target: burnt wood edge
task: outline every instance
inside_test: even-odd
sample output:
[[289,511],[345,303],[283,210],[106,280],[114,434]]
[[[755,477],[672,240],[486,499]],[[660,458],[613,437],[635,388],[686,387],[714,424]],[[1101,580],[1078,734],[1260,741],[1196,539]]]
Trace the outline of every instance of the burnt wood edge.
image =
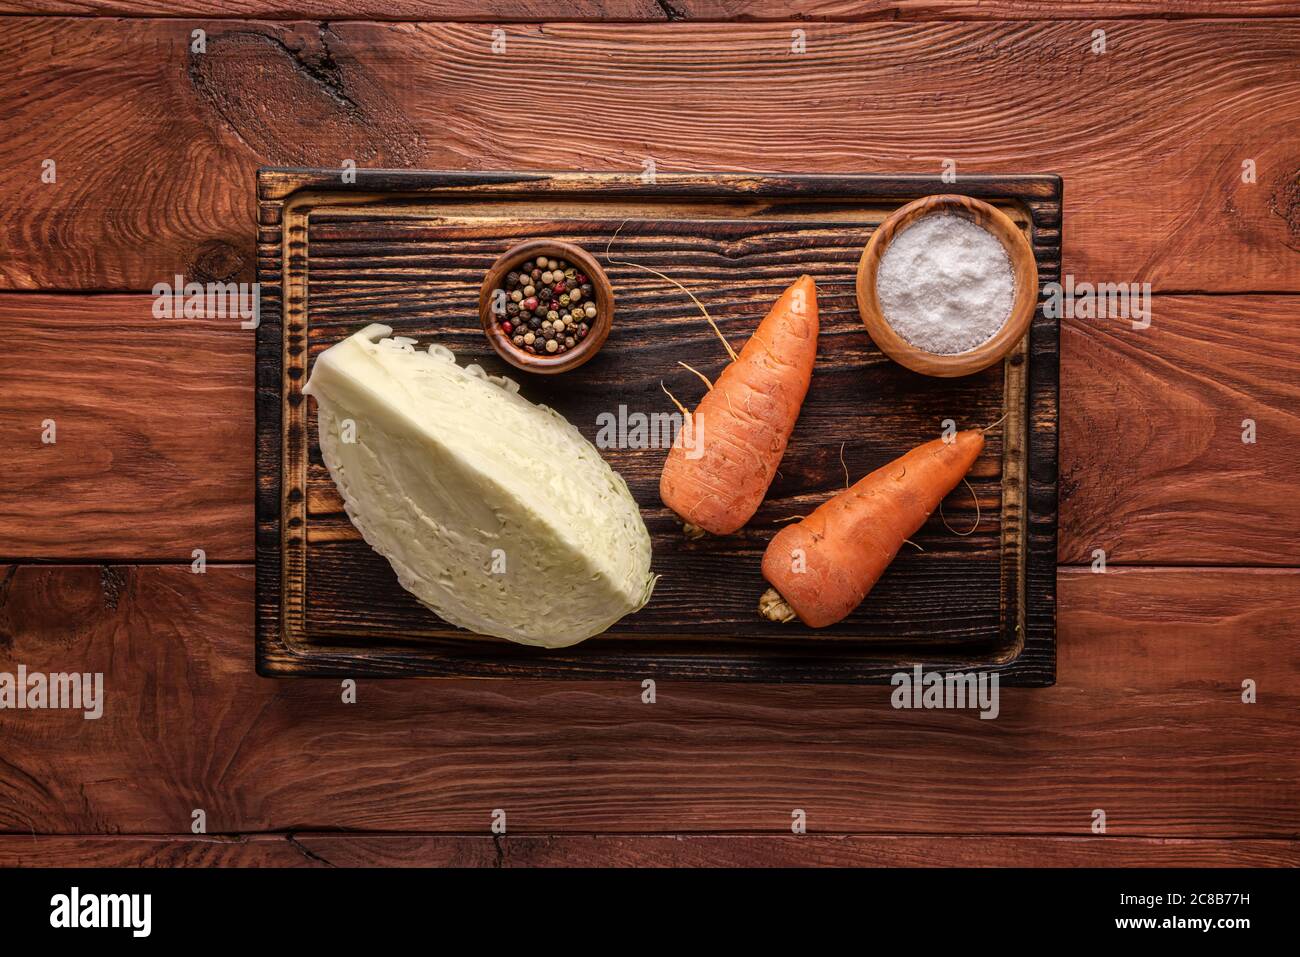
[[1039,267],[1040,300],[1031,328],[1028,370],[1031,407],[1035,396],[1048,407],[1049,417],[1046,422],[1031,421],[1028,427],[1026,550],[1026,636],[1021,657],[1031,656],[1025,665],[1042,671],[1044,679],[1033,683],[1036,687],[1056,684],[1057,650],[1057,579],[1056,574],[1059,522],[1059,449],[1060,389],[1059,320],[1045,316],[1040,295],[1045,284],[1061,279],[1063,180],[1059,175],[1049,175],[1052,186],[1050,203],[1026,203],[1031,217],[1031,241]]
[[951,657],[918,662],[913,660],[795,658],[740,655],[708,660],[696,656],[584,655],[580,658],[558,655],[510,661],[443,656],[433,660],[418,655],[396,654],[368,657],[322,651],[301,652],[285,640],[280,623],[279,506],[283,477],[280,460],[281,394],[281,299],[284,262],[279,225],[286,198],[299,189],[437,191],[497,186],[492,195],[593,192],[645,196],[827,196],[860,194],[899,199],[937,190],[1021,201],[1029,218],[1040,285],[1060,277],[1062,178],[1056,174],[963,176],[957,184],[932,176],[858,176],[719,174],[663,174],[651,185],[634,176],[560,173],[467,173],[358,169],[356,184],[343,185],[338,171],[267,167],[258,170],[259,227],[258,281],[275,287],[275,319],[258,325],[255,414],[257,443],[256,668],[262,677],[317,676],[604,679],[646,677],[775,683],[876,684],[919,663],[926,671],[996,671],[1007,686],[1047,687],[1056,681],[1056,568],[1059,444],[1059,322],[1045,318],[1040,305],[1034,319],[1029,356],[1030,396],[1049,399],[1050,419],[1028,424],[1025,633],[1019,653],[999,663]]
[[[255,594],[254,617],[256,672],[263,676],[289,673],[268,667],[271,660],[283,660],[286,655],[298,658],[285,641],[280,623],[281,579],[278,551],[280,532],[280,498],[283,480],[280,450],[282,383],[281,329],[282,323],[281,283],[284,263],[279,225],[281,202],[260,201],[259,210],[258,247],[255,266],[261,308],[259,324],[255,333],[254,408],[255,430],[255,550]],[[274,617],[272,623],[266,620],[268,613]]]
[[637,681],[647,678],[729,683],[887,685],[893,675],[921,666],[924,671],[998,673],[1000,683],[1010,687],[1050,687],[1056,680],[1051,660],[1028,661],[1023,654],[1006,665],[991,665],[984,659],[938,658],[927,661],[835,658],[830,664],[824,658],[794,659],[754,655],[704,659],[700,656],[604,654],[578,657],[550,655],[538,658],[497,660],[444,656],[435,658],[390,654],[367,659],[348,653],[323,652],[299,653],[280,644],[268,648],[257,664],[260,677],[314,677],[421,678],[498,680],[504,679],[619,680]]
[[651,184],[642,180],[641,174],[620,172],[578,173],[558,171],[484,172],[356,169],[354,183],[343,183],[341,169],[263,167],[258,170],[258,198],[266,202],[282,201],[297,191],[430,193],[463,191],[503,198],[514,194],[558,196],[596,192],[609,196],[702,198],[783,197],[833,198],[838,194],[856,197],[868,196],[897,199],[939,192],[1018,199],[1027,204],[1042,199],[1058,206],[1062,182],[1056,174],[963,174],[951,184],[934,175],[739,173],[659,173]]

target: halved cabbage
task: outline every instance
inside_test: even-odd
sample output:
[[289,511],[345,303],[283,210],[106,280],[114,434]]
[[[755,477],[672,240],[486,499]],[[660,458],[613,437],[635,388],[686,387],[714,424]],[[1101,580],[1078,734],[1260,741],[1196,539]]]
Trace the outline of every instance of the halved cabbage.
[[628,486],[578,430],[552,409],[525,401],[513,380],[489,377],[477,366],[459,367],[450,351],[436,344],[417,352],[412,339],[392,337],[390,328],[374,323],[317,356],[305,392],[317,399],[321,452],[353,522],[370,546],[389,560],[402,586],[446,621],[474,632],[550,648],[569,646],[601,632],[648,601],[654,585],[649,535]]

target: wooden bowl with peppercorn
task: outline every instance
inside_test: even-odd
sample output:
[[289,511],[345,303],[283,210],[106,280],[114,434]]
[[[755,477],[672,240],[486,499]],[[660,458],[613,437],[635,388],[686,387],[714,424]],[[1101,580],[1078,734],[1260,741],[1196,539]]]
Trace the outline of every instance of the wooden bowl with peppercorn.
[[517,369],[542,374],[554,374],[574,369],[589,360],[603,346],[612,325],[614,298],[611,284],[595,258],[576,245],[556,240],[531,240],[512,247],[496,261],[486,275],[479,294],[482,327],[495,352]]

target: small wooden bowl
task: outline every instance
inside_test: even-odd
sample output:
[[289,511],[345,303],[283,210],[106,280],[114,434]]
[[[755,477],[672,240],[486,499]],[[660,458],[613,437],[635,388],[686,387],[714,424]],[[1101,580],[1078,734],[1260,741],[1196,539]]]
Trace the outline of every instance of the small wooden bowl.
[[[589,360],[603,345],[612,327],[614,296],[612,287],[604,271],[595,258],[576,245],[556,240],[541,239],[524,242],[511,248],[497,259],[486,275],[480,291],[480,311],[483,330],[494,350],[508,363],[521,370],[541,374],[556,374],[576,368]],[[522,263],[543,255],[567,260],[584,273],[592,284],[597,310],[597,314],[585,338],[565,353],[554,355],[534,355],[516,347],[501,328],[491,309],[492,291],[504,286],[506,275]]]
[[[1017,345],[1028,329],[1036,308],[1039,293],[1036,261],[1031,247],[1021,230],[1001,211],[978,199],[952,194],[942,194],[922,198],[905,205],[890,215],[872,235],[859,262],[856,283],[857,299],[860,315],[873,341],[891,359],[916,372],[937,377],[956,377],[975,373],[1001,360]],[[880,260],[892,239],[919,218],[932,213],[947,213],[960,216],[986,229],[1000,241],[1010,260],[1015,284],[1013,304],[1006,321],[995,335],[972,350],[950,355],[931,353],[910,343],[897,333],[884,317],[877,297],[876,280]]]

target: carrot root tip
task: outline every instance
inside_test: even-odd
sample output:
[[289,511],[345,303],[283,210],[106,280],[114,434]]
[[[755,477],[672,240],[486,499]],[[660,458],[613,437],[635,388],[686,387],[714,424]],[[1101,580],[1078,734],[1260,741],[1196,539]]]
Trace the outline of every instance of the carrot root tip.
[[698,370],[683,361],[678,360],[678,364],[687,369],[701,379],[710,392],[714,388],[714,384],[708,377]]
[[758,610],[760,616],[771,621],[783,623],[788,623],[797,617],[795,612],[781,595],[773,588],[768,588],[759,599]]
[[685,422],[690,422],[690,413],[685,407],[661,381],[661,388],[670,399],[682,415]]
[[986,433],[999,425],[1006,420],[1006,418],[1010,415],[1010,411],[1003,414],[999,419],[984,428],[980,429],[980,433]]

